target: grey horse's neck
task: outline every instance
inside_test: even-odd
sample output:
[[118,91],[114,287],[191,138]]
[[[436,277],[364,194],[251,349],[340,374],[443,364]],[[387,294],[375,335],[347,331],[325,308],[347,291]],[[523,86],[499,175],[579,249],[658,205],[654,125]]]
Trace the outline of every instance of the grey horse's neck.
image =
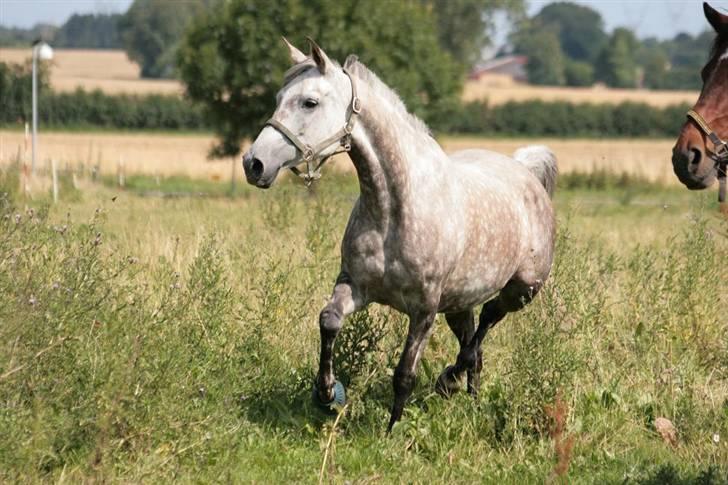
[[[405,216],[406,208],[410,206],[418,180],[441,176],[446,157],[423,123],[408,113],[397,96],[364,67],[352,69],[356,77],[357,89],[362,102],[362,110],[352,137],[352,149],[350,156],[357,172],[361,191],[360,204],[377,224],[387,224],[392,217],[401,221]],[[410,171],[415,169],[416,162],[417,177]]]

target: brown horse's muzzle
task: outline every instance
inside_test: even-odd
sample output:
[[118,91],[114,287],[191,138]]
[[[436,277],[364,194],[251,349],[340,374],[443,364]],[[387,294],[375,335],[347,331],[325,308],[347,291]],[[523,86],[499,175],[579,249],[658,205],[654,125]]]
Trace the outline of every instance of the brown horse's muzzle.
[[715,182],[717,174],[714,161],[707,150],[705,139],[700,131],[690,122],[686,122],[673,150],[672,162],[675,175],[689,190],[701,190],[709,187]]

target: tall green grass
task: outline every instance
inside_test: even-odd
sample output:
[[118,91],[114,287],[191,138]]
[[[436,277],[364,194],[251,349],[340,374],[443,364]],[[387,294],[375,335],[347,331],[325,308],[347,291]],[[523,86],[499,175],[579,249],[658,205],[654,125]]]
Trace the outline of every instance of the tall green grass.
[[[348,319],[337,342],[336,372],[346,384],[350,402],[336,423],[312,406],[310,395],[318,354],[317,316],[337,274],[339,240],[357,189],[352,178],[328,177],[311,193],[290,182],[243,199],[151,201],[128,194],[114,204],[104,187],[55,208],[6,191],[0,200],[0,435],[0,481],[237,482],[493,482],[728,483],[728,305],[724,288],[728,278],[726,225],[699,203],[670,212],[655,204],[650,218],[664,230],[660,241],[621,239],[617,245],[603,239],[602,232],[630,225],[647,210],[622,203],[618,217],[603,212],[597,224],[572,204],[584,188],[566,190],[557,201],[561,221],[553,277],[533,304],[503,321],[486,337],[482,391],[477,400],[461,394],[444,401],[432,391],[438,373],[456,356],[456,342],[441,320],[425,355],[414,394],[392,436],[383,435],[391,401],[391,372],[404,339],[407,321],[394,311],[376,305]],[[176,241],[170,251],[140,258],[139,248],[156,244],[143,221],[124,218],[133,210],[159,220],[164,237]],[[678,431],[675,447],[663,441],[653,426],[658,417],[668,418]],[[653,197],[683,200],[683,192],[653,191]],[[614,188],[591,190],[590,197],[614,198]],[[18,186],[6,173],[0,187]]]

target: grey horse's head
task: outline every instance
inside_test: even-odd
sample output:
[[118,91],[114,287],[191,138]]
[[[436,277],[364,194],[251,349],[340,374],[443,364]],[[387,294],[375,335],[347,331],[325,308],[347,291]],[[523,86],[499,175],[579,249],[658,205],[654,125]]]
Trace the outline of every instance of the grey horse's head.
[[[348,110],[352,95],[348,77],[336,63],[332,62],[321,48],[311,40],[311,53],[308,57],[285,40],[293,65],[285,75],[283,86],[277,95],[277,106],[272,118],[294,135],[303,144],[314,147],[338,131],[347,121]],[[266,125],[243,157],[243,166],[247,181],[251,184],[261,188],[271,187],[281,169],[290,167],[299,163],[303,154],[282,131],[270,125]],[[340,146],[333,142],[330,147],[324,148],[316,157],[318,161],[334,153]]]

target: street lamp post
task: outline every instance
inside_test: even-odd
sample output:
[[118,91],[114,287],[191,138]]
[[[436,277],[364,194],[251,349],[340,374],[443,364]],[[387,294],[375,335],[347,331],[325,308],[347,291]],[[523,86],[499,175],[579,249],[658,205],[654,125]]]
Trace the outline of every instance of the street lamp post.
[[38,116],[37,111],[37,83],[37,67],[38,59],[43,60],[51,60],[53,57],[53,50],[47,43],[40,41],[33,44],[32,57],[32,159],[31,172],[35,175],[37,146],[37,120]]

